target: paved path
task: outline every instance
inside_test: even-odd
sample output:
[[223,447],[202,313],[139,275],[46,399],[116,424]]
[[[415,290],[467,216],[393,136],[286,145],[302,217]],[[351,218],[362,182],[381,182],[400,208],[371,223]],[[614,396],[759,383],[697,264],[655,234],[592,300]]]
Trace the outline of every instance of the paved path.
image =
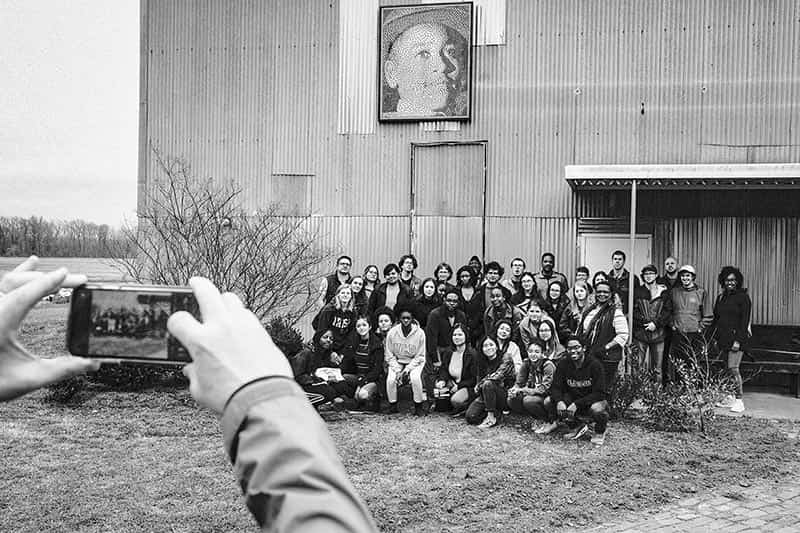
[[744,532],[797,533],[800,529],[800,480],[795,479],[743,487],[737,485],[720,489],[711,494],[684,499],[650,512],[634,513],[612,522],[608,522],[587,531],[599,532],[631,533],[638,532],[657,533],[718,531],[731,532]]

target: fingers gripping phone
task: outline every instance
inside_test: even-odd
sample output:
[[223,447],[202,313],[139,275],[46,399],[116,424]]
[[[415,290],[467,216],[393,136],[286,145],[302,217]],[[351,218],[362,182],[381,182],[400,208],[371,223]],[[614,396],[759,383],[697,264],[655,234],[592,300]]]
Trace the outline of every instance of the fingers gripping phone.
[[70,354],[112,361],[123,361],[168,364],[178,364],[192,362],[188,352],[167,330],[167,320],[172,313],[181,310],[187,311],[200,320],[199,307],[190,287],[183,287],[104,283],[89,283],[76,288],[72,293],[67,331],[67,346]]

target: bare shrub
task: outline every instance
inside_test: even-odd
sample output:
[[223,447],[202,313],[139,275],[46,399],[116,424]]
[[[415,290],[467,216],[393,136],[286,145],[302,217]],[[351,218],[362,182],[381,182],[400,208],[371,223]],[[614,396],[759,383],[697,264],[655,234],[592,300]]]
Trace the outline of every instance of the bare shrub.
[[231,181],[199,180],[192,175],[189,165],[181,159],[165,157],[153,149],[161,174],[153,180],[140,203],[137,226],[128,225],[122,229],[125,240],[120,253],[111,253],[124,270],[137,282],[173,285],[185,285],[191,276],[205,276],[221,289],[237,293],[245,305],[264,321],[269,316],[281,315],[292,326],[313,306],[317,295],[315,285],[320,277],[320,266],[330,260],[331,252],[318,247],[316,232],[309,216],[284,216],[279,205],[275,204],[248,214],[241,202],[242,189]]

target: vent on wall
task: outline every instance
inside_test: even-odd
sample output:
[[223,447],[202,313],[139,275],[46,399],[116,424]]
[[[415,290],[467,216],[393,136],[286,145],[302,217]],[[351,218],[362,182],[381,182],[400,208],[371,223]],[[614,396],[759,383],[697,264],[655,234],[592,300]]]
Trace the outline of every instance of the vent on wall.
[[312,181],[313,175],[309,174],[299,174],[282,173],[278,174],[272,174],[271,178],[272,182],[272,201],[278,205],[281,213],[286,215],[297,216],[303,216],[310,215],[312,211]]
[[[593,218],[581,217],[578,222],[578,233],[629,233],[630,229],[630,218]],[[652,234],[654,225],[651,219],[638,218],[637,221],[637,227],[636,229],[638,234]]]

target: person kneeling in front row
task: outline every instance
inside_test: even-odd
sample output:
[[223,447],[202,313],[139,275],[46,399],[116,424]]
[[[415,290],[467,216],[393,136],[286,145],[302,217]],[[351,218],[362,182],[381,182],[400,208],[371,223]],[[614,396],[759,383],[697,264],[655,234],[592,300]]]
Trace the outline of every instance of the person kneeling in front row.
[[434,397],[439,398],[449,396],[449,401],[454,414],[463,413],[475,397],[474,388],[476,384],[475,369],[477,353],[469,344],[466,326],[462,324],[455,324],[452,331],[452,346],[441,352],[442,363],[438,370],[437,380],[435,384]]
[[588,432],[588,426],[584,424],[576,425],[576,415],[587,415],[593,420],[595,433],[591,440],[593,444],[602,445],[604,441],[609,414],[609,406],[605,394],[605,380],[603,364],[594,357],[586,355],[582,343],[576,335],[569,335],[566,346],[568,356],[562,359],[557,365],[551,391],[551,400],[556,406],[558,418],[566,421],[573,430],[564,437],[573,440],[579,439]]
[[528,347],[528,358],[523,361],[514,386],[508,391],[508,403],[512,411],[523,414],[528,414],[541,421],[545,424],[536,429],[534,433],[541,434],[550,433],[557,428],[555,406],[549,396],[555,370],[554,362],[544,357],[544,342],[535,338]]

